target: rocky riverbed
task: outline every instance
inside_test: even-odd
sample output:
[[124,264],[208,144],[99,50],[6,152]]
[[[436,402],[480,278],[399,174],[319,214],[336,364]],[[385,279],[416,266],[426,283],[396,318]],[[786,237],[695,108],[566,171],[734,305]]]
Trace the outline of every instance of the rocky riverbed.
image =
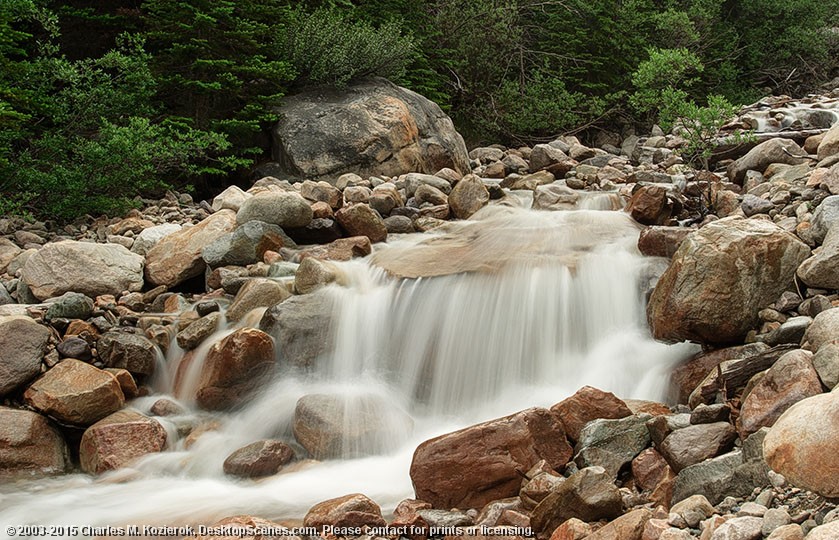
[[[262,176],[247,190],[232,186],[209,202],[171,193],[119,219],[89,219],[68,226],[0,219],[0,477],[0,520],[21,527],[51,523],[40,506],[77,490],[102,504],[111,486],[144,482],[150,471],[165,479],[150,486],[165,492],[167,476],[223,475],[244,503],[205,498],[206,514],[151,514],[100,511],[102,524],[208,525],[293,528],[285,536],[386,537],[535,536],[546,540],[839,539],[839,294],[839,90],[799,100],[772,98],[749,107],[733,124],[762,130],[750,148],[729,149],[712,172],[694,170],[678,155],[684,139],[660,132],[586,146],[573,136],[530,147],[466,147],[437,108],[387,87],[387,97],[362,92],[366,104],[405,98],[412,104],[377,112],[406,130],[373,130],[378,141],[404,150],[366,153],[363,162],[337,163],[349,150],[336,151],[328,172],[283,139],[295,135],[276,131],[278,158],[306,170],[305,177]],[[314,477],[337,492],[305,510],[271,507],[272,481],[375,456],[405,454],[410,469],[386,469],[412,485],[414,497],[392,502],[383,477],[366,494],[341,492],[352,469]],[[491,411],[512,388],[519,411],[462,427],[451,420],[462,411]],[[349,395],[310,385],[312,374],[362,390]],[[277,483],[304,501],[311,486]],[[387,386],[356,375],[384,375]],[[411,173],[415,153],[428,158]],[[259,505],[243,493],[259,490]]]

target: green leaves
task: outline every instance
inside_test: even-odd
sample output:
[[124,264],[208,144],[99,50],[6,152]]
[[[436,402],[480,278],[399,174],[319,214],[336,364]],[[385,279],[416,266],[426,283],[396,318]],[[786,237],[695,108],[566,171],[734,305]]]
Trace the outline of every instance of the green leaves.
[[297,84],[326,84],[343,87],[352,80],[375,75],[393,79],[401,77],[414,53],[414,43],[411,35],[404,35],[400,24],[394,21],[386,21],[377,28],[367,21],[352,21],[347,14],[337,10],[321,8],[309,13],[299,9],[294,12],[285,43],[285,51],[298,76]]

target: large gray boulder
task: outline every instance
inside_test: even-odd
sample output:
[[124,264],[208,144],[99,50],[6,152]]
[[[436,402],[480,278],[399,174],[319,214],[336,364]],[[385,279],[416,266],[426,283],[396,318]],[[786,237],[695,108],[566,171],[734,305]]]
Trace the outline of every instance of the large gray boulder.
[[713,222],[687,237],[676,252],[670,265],[658,282],[648,304],[648,318],[655,338],[667,341],[691,340],[705,343],[726,344],[740,340],[757,324],[759,310],[775,301],[792,283],[797,268],[809,255],[810,249],[794,236],[773,223],[763,220],[732,217]]
[[8,317],[0,319],[0,398],[16,390],[26,383],[35,378],[40,372],[42,359],[47,349],[50,333],[47,328],[26,317]]
[[276,338],[282,362],[293,367],[304,368],[313,365],[316,360],[329,349],[330,327],[332,315],[332,302],[329,296],[321,291],[292,297],[277,304],[267,310],[260,322],[260,329]]
[[810,287],[816,288],[835,289],[839,288],[839,226],[833,226],[828,232],[823,244],[816,254],[804,261],[799,267],[797,273],[802,282]]
[[807,154],[798,144],[791,140],[780,138],[775,138],[766,141],[756,146],[744,156],[736,160],[728,166],[727,173],[730,180],[741,185],[748,170],[754,170],[763,173],[770,164],[779,163],[794,165],[800,164],[806,161]]
[[451,120],[437,105],[420,95],[382,79],[375,78],[358,82],[345,89],[321,88],[310,90],[286,99],[278,111],[282,119],[273,129],[273,157],[292,175],[309,178],[336,177],[347,172],[353,172],[363,177],[374,175],[395,176],[410,172],[433,173],[446,167],[465,173],[469,172],[468,156],[464,142]]
[[99,295],[108,294],[118,295],[124,291],[139,291],[143,285],[144,258],[117,244],[101,244],[69,241],[47,244],[32,255],[23,267],[21,278],[35,297],[41,300],[62,295],[67,292],[78,292],[93,298]]

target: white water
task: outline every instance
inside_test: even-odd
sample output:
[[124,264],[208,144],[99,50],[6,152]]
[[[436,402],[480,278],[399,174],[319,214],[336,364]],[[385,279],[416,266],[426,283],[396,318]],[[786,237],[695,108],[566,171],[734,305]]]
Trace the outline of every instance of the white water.
[[[624,398],[663,399],[667,374],[672,365],[692,351],[687,347],[671,347],[651,341],[645,326],[643,294],[654,260],[641,257],[635,246],[639,230],[624,213],[586,210],[556,213],[509,209],[487,209],[480,221],[447,226],[447,236],[471,235],[485,253],[500,253],[493,271],[397,281],[361,260],[342,264],[346,287],[332,286],[327,290],[335,305],[334,352],[321,359],[311,373],[293,375],[285,371],[241,412],[215,417],[221,428],[204,434],[188,451],[179,440],[168,451],[143,458],[131,471],[117,471],[95,479],[79,475],[0,487],[0,524],[109,525],[206,523],[243,512],[271,519],[301,518],[315,502],[354,492],[365,493],[387,510],[414,494],[408,471],[414,447],[434,435],[533,406],[550,406],[587,384],[611,391]],[[389,428],[385,436],[371,442],[376,456],[294,465],[289,472],[255,482],[225,478],[220,465],[232,451],[254,440],[279,437],[290,441],[294,408],[300,396],[317,393],[350,397],[349,404],[371,394],[389,405],[372,410]],[[415,235],[381,249],[399,249],[416,244],[429,235]],[[176,434],[176,426],[195,417],[164,419],[169,435]],[[136,408],[146,411],[159,395],[134,402]],[[353,456],[370,448],[346,448]]]

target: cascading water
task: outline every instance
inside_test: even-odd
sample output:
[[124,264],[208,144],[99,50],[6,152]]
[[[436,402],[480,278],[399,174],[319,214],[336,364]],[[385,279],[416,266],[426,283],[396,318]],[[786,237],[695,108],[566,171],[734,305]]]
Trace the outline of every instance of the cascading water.
[[[639,228],[624,213],[588,210],[545,212],[490,206],[470,221],[450,223],[435,235],[412,235],[380,248],[370,260],[339,263],[343,285],[332,285],[322,292],[334,306],[331,347],[308,372],[281,368],[273,380],[239,412],[212,415],[195,411],[162,420],[172,439],[182,426],[204,416],[218,424],[187,448],[183,440],[172,443],[167,451],[143,458],[129,471],[118,471],[95,478],[79,475],[14,484],[0,488],[0,522],[10,524],[104,525],[208,523],[240,512],[275,519],[299,518],[316,502],[353,492],[363,492],[388,510],[413,493],[408,470],[415,446],[434,435],[533,406],[550,406],[587,384],[630,398],[663,399],[668,369],[693,350],[685,346],[666,346],[650,339],[644,319],[644,294],[662,261],[642,257],[636,250]],[[293,440],[292,429],[298,399],[312,394],[339,399],[351,434],[353,427],[370,419],[377,429],[346,440],[340,452],[346,459],[296,462],[278,475],[255,482],[224,477],[221,464],[234,449],[265,437]],[[159,395],[134,401],[133,406],[146,412]],[[601,197],[588,200],[597,208],[613,204]],[[400,280],[390,276],[433,276]]]

